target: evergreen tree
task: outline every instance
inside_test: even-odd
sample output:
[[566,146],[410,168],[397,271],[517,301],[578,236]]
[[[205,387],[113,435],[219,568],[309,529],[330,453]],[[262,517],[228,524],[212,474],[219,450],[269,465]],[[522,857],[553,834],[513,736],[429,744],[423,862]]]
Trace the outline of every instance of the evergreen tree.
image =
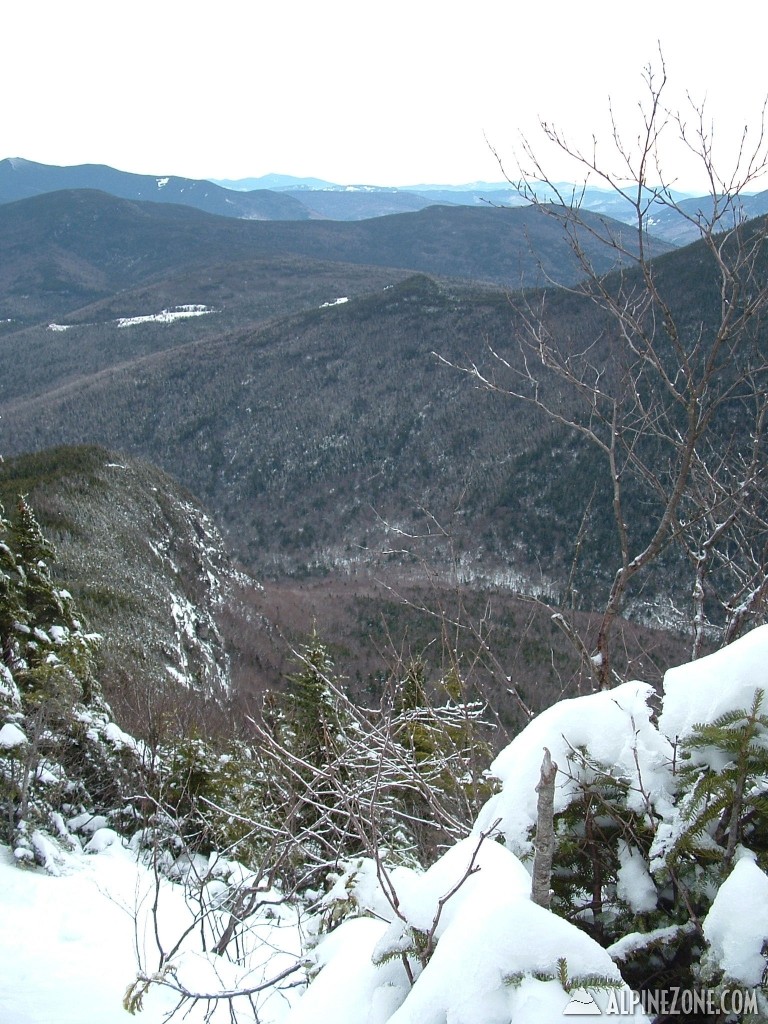
[[757,688],[750,707],[728,711],[711,722],[697,724],[683,746],[683,768],[681,772],[685,795],[681,805],[682,829],[667,859],[671,866],[693,856],[698,859],[722,864],[724,874],[730,870],[738,844],[745,843],[757,855],[764,868],[768,866],[768,824],[765,820],[768,804],[764,782],[768,775],[768,716],[764,711],[765,690]]
[[44,536],[35,515],[24,497],[19,497],[17,513],[8,530],[9,549],[13,564],[10,586],[13,596],[8,609],[15,608],[16,615],[6,614],[3,645],[15,660],[17,681],[27,702],[53,701],[59,690],[66,706],[75,698],[88,703],[93,696],[94,678],[94,661],[98,638],[85,632],[75,610],[71,595],[56,585],[49,565],[56,556],[53,547]]
[[315,765],[327,763],[338,756],[343,745],[345,732],[350,726],[350,719],[338,697],[338,682],[335,677],[335,667],[327,649],[314,629],[307,644],[303,645],[297,657],[298,671],[288,677],[289,689],[288,722],[292,732],[295,751]]
[[39,862],[54,871],[56,844],[74,843],[64,820],[107,810],[117,823],[126,806],[126,793],[136,794],[141,767],[137,745],[112,723],[110,710],[103,700],[94,673],[98,638],[83,629],[70,594],[56,585],[49,565],[55,555],[26,499],[20,498],[13,522],[0,511],[0,729],[5,729],[7,740],[0,748],[0,836],[11,843],[19,863]]
[[435,698],[430,697],[427,682],[427,667],[422,659],[412,659],[396,688],[394,700],[393,736],[403,749],[403,766],[410,764],[422,783],[419,787],[404,786],[401,800],[408,815],[420,824],[419,830],[424,853],[432,851],[434,844],[440,842],[448,817],[459,826],[463,822],[469,824],[492,791],[492,784],[480,774],[490,759],[490,745],[481,737],[485,704],[467,699],[464,682],[457,668],[452,669],[433,689]]
[[19,705],[20,697],[12,671],[20,666],[19,639],[19,628],[26,626],[27,615],[22,598],[20,584],[21,578],[15,554],[9,545],[11,528],[11,524],[5,517],[3,508],[0,504],[0,684],[0,695],[13,706]]

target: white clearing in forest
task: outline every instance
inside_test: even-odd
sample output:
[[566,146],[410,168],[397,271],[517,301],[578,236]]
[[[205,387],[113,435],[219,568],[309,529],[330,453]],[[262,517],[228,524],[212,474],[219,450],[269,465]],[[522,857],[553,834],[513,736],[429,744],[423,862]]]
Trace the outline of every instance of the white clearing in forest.
[[150,322],[167,323],[172,323],[178,320],[210,314],[215,311],[206,306],[190,304],[174,307],[170,309],[165,309],[158,313],[144,316],[118,318],[115,322],[119,328],[128,327]]

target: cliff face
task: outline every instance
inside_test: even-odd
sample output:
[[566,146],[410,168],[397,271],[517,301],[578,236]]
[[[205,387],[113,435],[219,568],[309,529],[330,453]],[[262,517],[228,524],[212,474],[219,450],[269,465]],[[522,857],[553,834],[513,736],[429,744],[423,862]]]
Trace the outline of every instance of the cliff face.
[[153,715],[171,716],[182,725],[182,705],[222,704],[232,688],[231,660],[221,621],[225,604],[230,625],[234,595],[257,585],[236,569],[226,553],[220,534],[195,499],[168,475],[146,463],[95,447],[54,449],[8,461],[0,469],[0,500],[9,509],[18,494],[24,493],[56,550],[54,573],[72,593],[91,630],[102,634],[98,673],[108,699],[133,726],[150,728]]

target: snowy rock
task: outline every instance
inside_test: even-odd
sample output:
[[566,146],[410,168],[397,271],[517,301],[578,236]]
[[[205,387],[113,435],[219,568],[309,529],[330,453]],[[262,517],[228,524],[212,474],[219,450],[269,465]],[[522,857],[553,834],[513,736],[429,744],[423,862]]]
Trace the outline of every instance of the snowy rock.
[[108,820],[105,816],[101,815],[85,812],[67,820],[67,828],[71,831],[78,832],[93,833],[108,826]]
[[94,832],[92,837],[85,846],[85,852],[93,854],[101,853],[108,849],[116,844],[120,846],[120,838],[116,832],[109,828],[99,828]]

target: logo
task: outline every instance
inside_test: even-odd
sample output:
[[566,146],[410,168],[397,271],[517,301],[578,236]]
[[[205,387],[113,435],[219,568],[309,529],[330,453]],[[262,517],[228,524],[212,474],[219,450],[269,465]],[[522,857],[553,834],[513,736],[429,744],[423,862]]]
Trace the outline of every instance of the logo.
[[624,1016],[633,1017],[640,1012],[651,1018],[679,1016],[689,1018],[693,1015],[717,1016],[734,1014],[739,1015],[759,1013],[756,990],[727,989],[719,990],[692,990],[676,988],[638,992],[619,987],[600,990],[602,1008],[596,1001],[590,989],[581,987],[572,989],[570,999],[563,1011],[563,1016]]
[[572,1016],[600,1016],[602,1012],[588,989],[578,988],[572,992],[570,1001],[563,1011],[563,1015]]

